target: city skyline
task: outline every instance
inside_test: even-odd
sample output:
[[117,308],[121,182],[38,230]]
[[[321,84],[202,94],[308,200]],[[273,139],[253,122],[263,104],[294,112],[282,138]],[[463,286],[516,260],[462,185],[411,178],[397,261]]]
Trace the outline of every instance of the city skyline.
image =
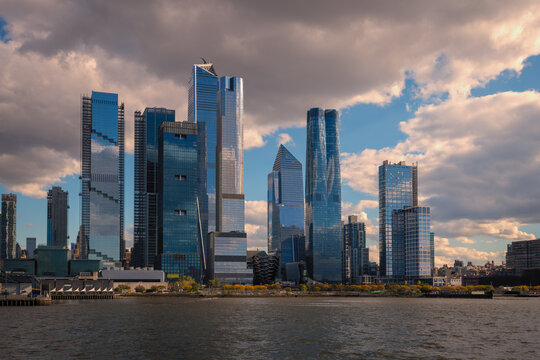
[[[80,95],[92,89],[118,93],[126,105],[126,174],[133,174],[133,111],[148,106],[164,106],[177,111],[179,121],[184,120],[187,108],[189,70],[200,56],[209,56],[219,73],[234,74],[246,78],[245,133],[245,168],[246,228],[250,248],[266,246],[266,176],[279,142],[285,144],[304,166],[305,127],[303,113],[312,106],[339,108],[342,114],[341,149],[343,188],[342,217],[355,213],[365,223],[371,260],[378,260],[377,166],[384,160],[419,164],[421,204],[432,208],[432,228],[436,236],[436,265],[460,258],[478,263],[503,260],[508,242],[538,238],[537,190],[534,181],[538,175],[538,131],[534,125],[540,111],[537,79],[540,69],[537,27],[534,22],[535,6],[523,2],[522,6],[492,5],[488,13],[467,7],[466,25],[484,21],[487,25],[471,34],[469,27],[443,18],[444,10],[462,11],[450,5],[409,6],[398,23],[405,28],[394,41],[382,32],[353,32],[367,52],[325,45],[310,54],[314,39],[307,30],[315,23],[331,45],[339,34],[351,44],[353,34],[334,23],[303,15],[293,4],[284,9],[295,15],[301,29],[294,29],[290,18],[271,15],[274,26],[259,17],[260,46],[256,46],[225,19],[218,19],[223,31],[213,43],[209,34],[169,23],[152,36],[177,41],[171,34],[197,34],[197,47],[180,35],[181,55],[143,38],[137,28],[132,29],[137,39],[121,48],[113,25],[102,25],[112,31],[92,37],[83,32],[76,19],[44,10],[38,17],[40,25],[31,20],[32,8],[25,14],[14,11],[8,3],[2,10],[0,52],[7,61],[2,73],[14,85],[0,104],[16,126],[4,122],[0,166],[0,191],[18,193],[17,240],[22,246],[26,237],[36,237],[38,244],[46,243],[46,191],[55,184],[69,192],[69,240],[73,243],[79,228],[79,109],[75,105]],[[438,32],[422,42],[401,36],[416,34],[415,12],[437,25]],[[126,176],[126,233],[129,246],[133,245],[133,180]],[[393,14],[375,7],[365,12],[366,18],[379,19],[392,32]],[[64,11],[82,10],[94,21],[109,10],[98,6],[94,9],[71,3]],[[141,45],[145,54],[161,53],[175,65],[154,60],[133,50]],[[280,27],[291,35],[278,46],[272,43],[279,37]],[[232,22],[245,17],[245,10],[234,9],[230,15]],[[26,96],[44,96],[41,108]],[[333,8],[328,13],[348,20],[348,15]],[[136,77],[145,79],[143,87],[134,86]],[[397,46],[399,57],[391,47],[398,41],[407,46]],[[48,35],[39,38],[37,29],[45,29]],[[69,18],[70,22],[62,25],[60,18]],[[202,15],[209,9],[201,4]],[[53,78],[58,86],[50,89]],[[336,54],[331,60],[324,54]]]

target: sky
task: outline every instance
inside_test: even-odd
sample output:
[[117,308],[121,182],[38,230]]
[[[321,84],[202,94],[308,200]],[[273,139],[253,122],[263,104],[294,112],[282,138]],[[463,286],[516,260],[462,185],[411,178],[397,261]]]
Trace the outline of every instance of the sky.
[[203,57],[212,61],[218,74],[244,77],[244,119],[246,223],[249,248],[266,248],[266,180],[281,142],[305,164],[306,112],[311,107],[340,109],[343,217],[356,213],[366,224],[370,259],[378,262],[378,167],[384,160],[418,162],[420,205],[431,206],[432,228],[436,235],[436,266],[460,259],[479,264],[503,261],[507,243],[540,237],[540,67],[540,5],[535,1],[409,2],[319,1],[290,1],[281,3],[244,1],[120,1],[0,0],[0,192],[18,193],[17,241],[25,248],[25,237],[37,237],[39,243],[46,243],[46,191],[55,184],[69,191],[69,236],[74,243],[80,219],[80,96],[93,90],[118,93],[126,108],[126,240],[132,245],[133,213],[133,111],[156,106],[176,109],[177,121],[187,119],[187,88],[192,65]]

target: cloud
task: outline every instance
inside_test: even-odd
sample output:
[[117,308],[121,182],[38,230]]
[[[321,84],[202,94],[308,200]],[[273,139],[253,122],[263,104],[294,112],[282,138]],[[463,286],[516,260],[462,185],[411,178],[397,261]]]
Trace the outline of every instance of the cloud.
[[459,243],[466,244],[475,244],[476,242],[474,240],[464,236],[459,236],[454,239]]
[[[300,2],[288,2],[277,7],[268,3],[245,1],[172,1],[144,2],[105,1],[79,2],[3,0],[2,14],[7,23],[9,43],[0,43],[0,103],[2,118],[0,153],[18,157],[22,167],[27,159],[17,155],[19,149],[27,147],[46,147],[60,156],[62,165],[53,165],[48,178],[39,175],[8,180],[2,175],[0,182],[10,188],[19,184],[26,195],[43,196],[42,188],[77,170],[77,166],[66,166],[79,159],[79,96],[94,89],[118,92],[126,104],[126,135],[128,152],[132,149],[133,110],[151,106],[165,106],[177,109],[177,119],[184,120],[187,109],[187,83],[192,65],[202,55],[214,60],[218,73],[243,76],[245,85],[245,148],[263,146],[267,136],[285,128],[304,125],[306,109],[311,107],[344,108],[360,102],[383,104],[400,95],[407,77],[418,83],[418,97],[425,98],[448,93],[451,99],[466,96],[471,88],[485,83],[507,68],[520,72],[525,58],[540,51],[540,44],[537,40],[540,13],[537,2],[522,1],[518,6],[509,2],[476,1],[471,3],[439,2],[426,3],[421,1],[393,4],[346,1],[337,6],[326,1],[310,2],[309,10]],[[47,168],[54,163],[52,159],[42,165]]]
[[266,201],[245,201],[245,219],[246,223],[245,225],[248,241],[248,249],[252,250],[259,249],[266,251],[267,247],[267,205]]
[[419,162],[419,191],[422,203],[432,207],[432,228],[439,235],[447,237],[485,235],[512,240],[535,238],[534,235],[518,230],[521,225],[536,222],[537,200],[540,196],[537,180],[540,175],[540,144],[537,140],[540,135],[540,129],[537,125],[537,120],[540,115],[540,94],[532,91],[522,93],[508,92],[477,98],[453,98],[440,104],[421,107],[413,119],[401,123],[401,128],[408,138],[394,146],[378,150],[367,149],[358,154],[343,154],[342,176],[346,184],[359,191],[377,194],[378,167],[383,160]]
[[291,136],[287,133],[279,133],[277,137],[277,145],[285,145],[289,144],[292,146],[296,145],[295,144]]
[[135,225],[131,224],[125,228],[124,235],[125,245],[126,249],[128,248],[132,248],[134,243],[133,242],[133,236],[134,226]]
[[451,246],[449,239],[436,236],[435,239],[435,266],[439,267],[445,264],[452,265],[455,259],[463,260],[466,262],[470,261],[474,264],[483,264],[492,260],[499,263],[504,259],[505,253],[504,251],[483,251],[466,247],[459,247]]

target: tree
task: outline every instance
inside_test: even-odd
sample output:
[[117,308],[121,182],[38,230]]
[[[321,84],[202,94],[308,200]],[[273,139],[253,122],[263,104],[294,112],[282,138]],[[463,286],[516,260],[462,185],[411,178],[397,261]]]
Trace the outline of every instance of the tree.
[[143,293],[145,291],[145,287],[140,285],[136,287],[135,290],[138,293]]
[[299,287],[300,291],[305,292],[307,292],[308,288],[306,284],[300,284]]

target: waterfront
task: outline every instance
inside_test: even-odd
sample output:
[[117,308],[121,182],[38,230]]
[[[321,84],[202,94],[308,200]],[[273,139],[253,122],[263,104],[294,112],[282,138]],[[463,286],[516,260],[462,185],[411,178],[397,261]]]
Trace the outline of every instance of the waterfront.
[[540,353],[540,299],[510,298],[489,300],[465,299],[385,298],[214,298],[194,299],[186,298],[147,297],[112,300],[67,301],[44,307],[0,308],[0,330],[3,335],[2,358],[195,358],[380,358],[400,359],[417,358],[464,359],[468,358],[523,359],[536,359]]

